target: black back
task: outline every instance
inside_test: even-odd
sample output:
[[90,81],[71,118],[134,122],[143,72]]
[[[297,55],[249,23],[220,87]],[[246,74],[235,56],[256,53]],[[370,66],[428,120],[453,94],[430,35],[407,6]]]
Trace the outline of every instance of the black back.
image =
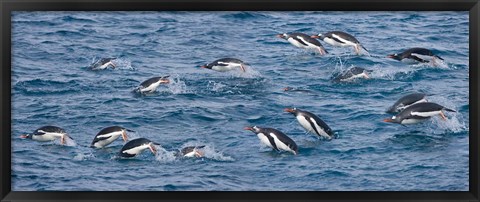
[[[313,118],[318,125],[323,128],[323,129],[328,135],[333,136],[334,134],[333,130],[321,119],[319,117],[312,113],[307,111],[297,109],[297,111],[296,115],[298,114],[303,115],[307,117]],[[311,125],[313,129],[314,129],[317,134],[321,134],[319,132],[314,125]],[[307,119],[307,121],[308,121],[310,122],[311,121]]]
[[195,149],[200,149],[205,147],[205,145],[200,145],[202,146],[189,146],[181,149],[181,154],[184,155],[191,152]]
[[334,79],[335,82],[338,82],[344,79],[347,79],[356,75],[360,74],[364,72],[372,72],[369,70],[367,70],[363,68],[359,67],[353,67],[343,72]]
[[106,128],[105,128],[98,132],[94,139],[92,143],[92,145],[97,142],[103,140],[110,138],[108,137],[97,137],[101,135],[110,133],[120,131],[126,129],[119,126],[111,126]]
[[425,98],[426,95],[422,93],[412,93],[405,96],[404,96],[395,102],[387,111],[387,113],[394,113],[399,111],[399,107],[410,105],[424,98]]
[[158,82],[158,81],[163,78],[167,78],[170,76],[165,76],[161,77],[155,77],[148,79],[147,80],[142,82],[140,85],[145,88],[153,84],[154,83]]
[[41,130],[46,132],[57,133],[67,134],[65,130],[59,127],[53,126],[45,126],[41,127],[37,129],[32,133],[35,135],[44,135],[45,133],[39,131]]
[[210,63],[207,65],[206,66],[210,68],[213,66],[227,66],[227,64],[220,64],[219,62],[229,63],[230,62],[242,64],[244,64],[244,62],[238,59],[234,58],[223,58],[221,59],[215,60],[214,62]]
[[438,104],[429,102],[424,102],[426,103],[418,103],[410,106],[405,109],[395,116],[398,121],[400,121],[404,119],[412,119],[410,118],[419,119],[426,119],[430,117],[423,117],[419,116],[411,115],[412,112],[422,112],[439,111],[446,108]]
[[340,43],[345,43],[333,37],[333,33],[334,34],[342,38],[347,40],[358,44],[360,43],[356,38],[349,34],[345,32],[339,31],[332,31],[321,35],[331,38]]
[[296,32],[294,33],[290,33],[289,36],[290,36],[297,41],[302,44],[306,46],[309,46],[305,43],[299,38],[297,37],[302,37],[303,39],[304,40],[310,43],[320,47],[323,47],[321,43],[316,39],[310,37],[310,36],[303,33]]
[[115,58],[102,58],[93,63],[90,67],[92,69],[94,69],[103,65],[111,61],[117,59]]
[[136,154],[131,154],[123,153],[123,151],[131,149],[142,145],[151,143],[152,141],[148,140],[150,139],[142,138],[137,138],[139,139],[135,139],[128,142],[123,146],[118,155],[122,157],[134,157],[135,155]]
[[290,138],[286,135],[280,131],[272,128],[258,128],[260,129],[259,132],[265,134],[274,148],[274,149],[278,151],[279,150],[276,145],[274,141],[273,137],[270,136],[270,133],[274,133],[280,141],[286,144],[287,146],[293,150],[298,153],[298,147],[296,143]]

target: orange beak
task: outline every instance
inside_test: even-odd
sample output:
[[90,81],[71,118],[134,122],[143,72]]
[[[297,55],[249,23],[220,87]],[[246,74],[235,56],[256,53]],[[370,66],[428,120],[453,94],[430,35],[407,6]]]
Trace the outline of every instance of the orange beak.
[[317,35],[312,35],[311,38],[321,38]]
[[251,127],[245,127],[244,130],[248,130],[252,131],[254,129]]
[[26,139],[29,137],[27,135],[23,134],[19,136],[21,137],[19,138]]
[[207,66],[205,65],[203,65],[199,67],[203,68],[207,68]]
[[284,111],[286,112],[293,113],[293,109],[287,108],[285,108]]
[[277,34],[276,37],[281,38],[283,38],[283,35],[281,34]]
[[387,58],[393,58],[395,56],[393,55],[387,55]]
[[166,84],[170,83],[169,79],[164,78],[160,80],[160,83]]
[[392,122],[394,121],[390,118],[387,118],[382,121],[384,122]]

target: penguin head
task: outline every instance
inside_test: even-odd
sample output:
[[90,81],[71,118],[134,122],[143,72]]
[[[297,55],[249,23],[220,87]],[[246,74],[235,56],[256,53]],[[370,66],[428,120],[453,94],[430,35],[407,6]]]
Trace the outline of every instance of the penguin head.
[[399,55],[397,54],[390,54],[386,56],[389,58],[393,58],[391,59],[399,60],[400,62],[401,59]]
[[261,129],[262,128],[256,127],[258,126],[255,126],[251,127],[245,127],[244,130],[249,130],[255,133],[259,133]]
[[213,65],[207,64],[205,64],[201,66],[201,68],[212,69]]
[[319,35],[312,35],[311,38],[314,38],[322,40],[326,37],[322,34],[317,34]]
[[291,114],[295,115],[300,111],[296,108],[285,108],[284,111],[289,113],[293,113]]
[[289,35],[286,33],[282,33],[284,34],[279,34],[275,35],[279,38],[286,39],[288,39]]
[[160,81],[160,84],[168,84],[170,82],[168,78],[170,76],[168,75],[166,76],[161,77],[159,81]]
[[391,117],[393,118],[387,118],[383,120],[384,122],[397,123],[401,123],[402,119],[401,117],[393,116]]

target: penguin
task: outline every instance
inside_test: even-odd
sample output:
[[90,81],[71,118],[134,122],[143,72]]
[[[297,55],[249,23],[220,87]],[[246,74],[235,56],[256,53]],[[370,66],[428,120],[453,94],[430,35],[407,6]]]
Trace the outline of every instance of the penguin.
[[206,64],[201,66],[201,68],[203,68],[210,69],[215,71],[224,72],[234,70],[234,69],[239,68],[244,72],[246,72],[245,66],[247,65],[241,60],[234,58],[223,58],[214,61],[211,63]]
[[134,91],[144,94],[148,93],[152,93],[156,91],[157,87],[161,84],[167,84],[170,82],[168,78],[170,76],[165,76],[161,77],[154,77],[142,82]]
[[286,135],[280,131],[272,128],[262,128],[255,126],[251,127],[246,127],[243,129],[248,130],[249,130],[257,134],[258,137],[262,143],[272,148],[277,151],[285,151],[293,153],[294,155],[298,154],[298,148],[296,143],[290,138]]
[[70,137],[65,130],[59,127],[55,126],[44,126],[37,129],[31,134],[23,134],[19,137],[25,139],[30,139],[41,142],[53,141],[54,140],[60,138],[60,142],[63,146],[65,143],[65,138],[69,138],[73,140],[74,139]]
[[429,102],[428,101],[426,98],[426,94],[420,93],[412,93],[402,97],[398,100],[390,107],[388,108],[386,112],[389,113],[396,113],[400,112],[406,108],[414,104],[425,102]]
[[389,58],[395,59],[395,60],[410,64],[421,63],[427,63],[431,62],[432,64],[436,65],[438,60],[443,61],[443,60],[444,59],[437,55],[433,54],[433,52],[425,48],[411,48],[406,50],[401,53],[391,54],[386,56]]
[[321,55],[324,55],[328,53],[323,46],[319,41],[315,39],[310,37],[310,36],[303,33],[300,33],[296,32],[294,33],[288,33],[278,34],[277,37],[281,38],[286,40],[296,47],[306,49],[313,50]]
[[368,73],[370,73],[373,71],[371,70],[367,70],[363,68],[359,67],[352,67],[341,73],[333,79],[333,82],[347,82],[352,81],[358,78],[362,78],[369,79]]
[[447,120],[443,110],[452,112],[456,112],[455,110],[449,109],[442,106],[438,104],[429,102],[420,103],[414,104],[406,108],[397,115],[390,118],[384,119],[384,122],[397,123],[402,125],[419,123],[428,119],[438,114],[443,120]]
[[156,155],[157,149],[156,151],[155,145],[159,145],[146,138],[139,138],[130,141],[125,144],[121,149],[118,155],[118,156],[126,158],[129,158],[134,157],[142,152],[143,150],[148,149],[155,155]]
[[105,69],[109,67],[113,67],[111,68],[114,69],[116,68],[116,65],[112,62],[117,58],[101,58],[95,62],[92,64],[91,64],[89,68],[93,70],[101,70]]
[[176,155],[178,156],[185,157],[198,157],[196,158],[204,157],[205,152],[201,150],[206,146],[204,145],[200,145],[202,146],[191,146],[185,147],[178,151]]
[[297,92],[308,93],[312,93],[312,91],[311,90],[296,88],[290,87],[286,86],[288,87],[283,88],[283,91],[288,92]]
[[124,142],[128,141],[128,137],[126,131],[133,132],[135,132],[134,131],[118,126],[111,126],[101,130],[95,137],[91,144],[92,149],[93,148],[102,148],[110,144],[121,136],[123,138]]
[[313,133],[318,136],[317,137],[321,138],[322,137],[327,139],[330,140],[333,138],[334,134],[333,130],[322,120],[317,116],[307,111],[302,110],[295,108],[287,108],[283,111],[293,114],[302,127],[309,133]]
[[353,47],[356,54],[359,55],[362,48],[364,50],[368,53],[368,51],[356,38],[349,34],[341,31],[332,31],[323,34],[319,33],[321,34],[311,36],[311,38],[317,38],[333,46],[345,47],[349,46]]

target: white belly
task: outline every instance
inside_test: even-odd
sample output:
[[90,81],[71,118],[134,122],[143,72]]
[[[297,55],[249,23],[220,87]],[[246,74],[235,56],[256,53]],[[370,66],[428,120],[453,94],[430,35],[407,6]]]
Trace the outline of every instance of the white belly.
[[274,148],[273,145],[271,145],[270,141],[268,139],[265,135],[265,134],[262,133],[258,133],[257,136],[263,144],[264,144],[271,148]]
[[119,132],[115,132],[102,135],[97,136],[100,138],[104,137],[108,137],[110,138],[99,141],[95,143],[94,144],[95,147],[100,148],[104,147],[105,146],[110,144],[117,139],[122,135],[122,133],[120,130]]
[[32,138],[33,140],[42,142],[51,141],[52,141],[56,139],[60,138],[65,134],[59,133],[46,133],[42,135],[33,135]]
[[423,122],[429,119],[405,119],[403,120],[402,120],[401,124],[414,124]]
[[349,45],[341,43],[338,42],[333,39],[329,38],[324,38],[323,41],[333,46],[337,46],[344,47]]
[[299,48],[306,48],[308,47],[304,45],[297,41],[292,38],[288,38],[287,42],[288,41],[293,45]]
[[218,71],[221,72],[230,71],[235,69],[236,68],[240,68],[241,65],[240,65],[236,63],[225,63],[229,65],[225,66],[212,66],[212,70]]
[[157,82],[151,85],[146,88],[145,88],[139,90],[143,93],[144,92],[154,92],[160,84],[160,81]]
[[270,134],[274,139],[274,141],[276,145],[279,150],[282,150],[294,153],[295,154],[297,153],[289,147],[284,143],[279,140],[277,136],[273,133],[270,133]]
[[311,120],[316,128],[317,130],[320,134],[317,134],[314,129],[315,128],[312,128],[311,124],[306,120],[304,116],[296,116],[297,119],[301,126],[308,132],[322,136],[329,139],[331,138],[328,134],[324,132],[323,128],[320,127],[313,118]]
[[109,66],[114,64],[112,62],[108,62],[104,64],[96,68],[97,69],[101,69],[99,70],[105,69]]
[[126,154],[136,155],[140,153],[144,150],[149,148],[149,146],[145,144],[146,145],[142,145],[137,147],[132,148],[128,150],[123,151],[122,153],[128,153]]

